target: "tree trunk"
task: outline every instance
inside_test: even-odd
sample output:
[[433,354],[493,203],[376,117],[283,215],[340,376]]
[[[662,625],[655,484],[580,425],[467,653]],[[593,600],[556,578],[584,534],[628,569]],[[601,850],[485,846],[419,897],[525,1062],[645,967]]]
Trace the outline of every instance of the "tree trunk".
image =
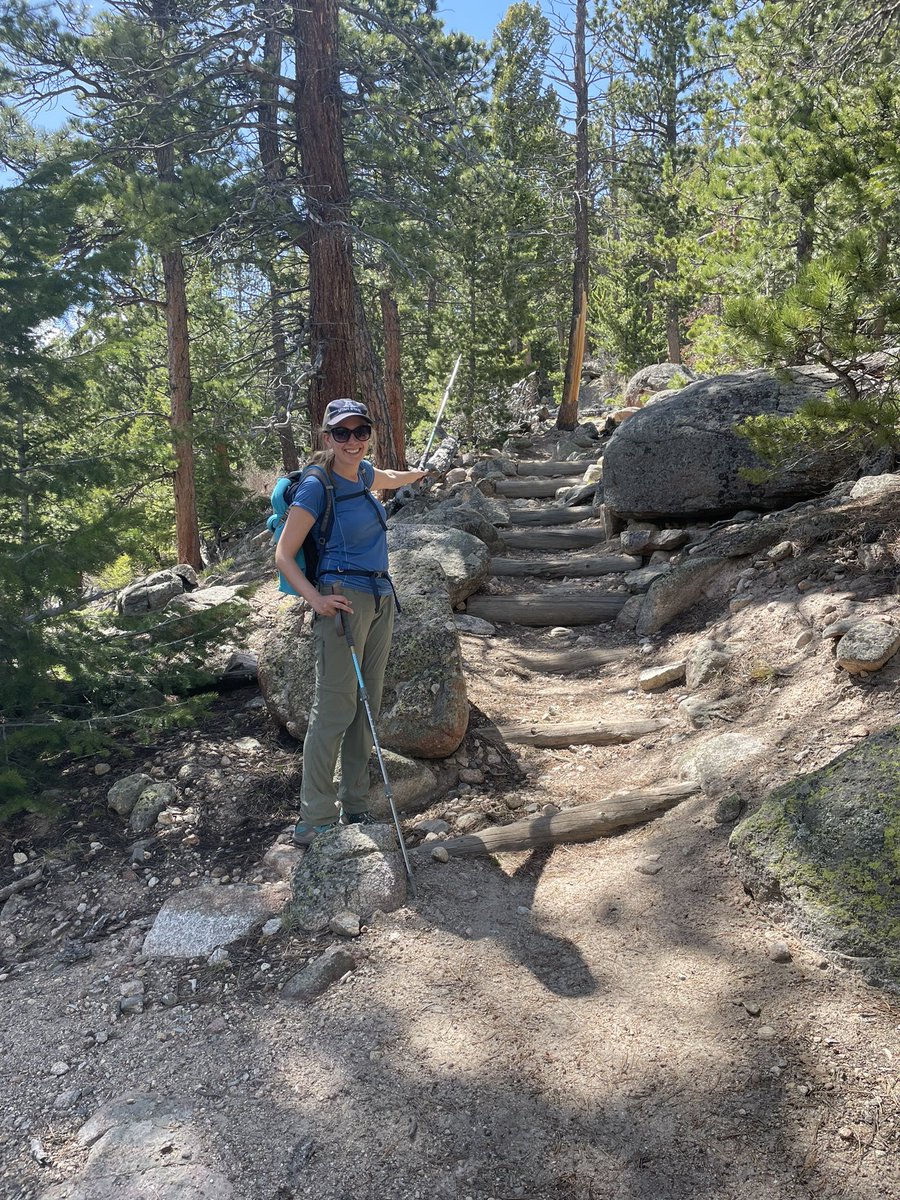
[[353,395],[355,378],[354,343],[355,288],[352,259],[351,208],[344,153],[340,75],[338,59],[338,0],[292,0],[297,92],[295,96],[295,126],[303,165],[309,222],[310,325],[311,357],[319,366],[310,388],[309,407],[312,429],[320,429],[326,405],[332,399]]
[[[170,393],[170,425],[176,466],[173,479],[177,551],[178,560],[200,570],[202,563],[195,489],[195,462],[193,442],[193,421],[188,308],[183,250],[178,245],[162,252],[166,318],[168,382]],[[174,143],[169,141],[155,146],[154,155],[158,178],[162,183],[177,184]],[[172,24],[169,0],[154,0],[153,18],[163,36]],[[155,99],[160,102],[164,99],[158,82]]]
[[[299,469],[299,460],[290,419],[292,391],[288,368],[288,356],[281,299],[273,268],[268,274],[270,314],[270,328],[272,343],[272,392],[275,427],[279,439],[283,468],[286,473]],[[263,78],[260,83],[260,96],[258,110],[258,140],[263,177],[273,206],[278,212],[284,207],[283,186],[287,175],[279,138],[279,89],[274,79]],[[279,27],[280,9],[277,0],[262,0],[259,11],[266,22],[263,51],[263,63],[273,76],[280,74],[283,49],[283,36]]]
[[604,623],[613,620],[623,607],[628,597],[622,593],[591,592],[578,595],[568,588],[563,596],[544,593],[509,595],[478,595],[470,597],[466,603],[466,613],[494,623],[507,623],[539,627],[566,626]]
[[162,254],[162,261],[165,290],[169,388],[170,392],[170,423],[176,462],[174,491],[177,552],[178,561],[200,569],[202,565],[195,488],[195,463],[192,432],[193,428],[192,391],[188,323],[188,312],[183,255],[179,249]]
[[576,0],[576,14],[574,56],[574,86],[576,105],[575,145],[576,155],[576,168],[574,218],[573,305],[562,402],[557,419],[557,427],[564,430],[574,429],[578,419],[578,397],[584,349],[589,278],[589,241],[588,182],[589,174],[587,77],[586,72],[586,20],[587,0]]
[[354,339],[358,398],[367,405],[378,434],[376,446],[377,465],[387,469],[396,468],[392,435],[392,419],[378,367],[369,324],[358,285],[354,285],[356,319],[354,325]]
[[682,351],[680,327],[680,316],[677,301],[671,299],[666,305],[666,331],[669,362],[680,365],[682,361]]
[[401,370],[401,352],[402,348],[398,306],[396,300],[388,287],[383,287],[380,292],[384,345],[384,386],[390,420],[391,467],[404,471],[407,467],[405,453],[405,417]]
[[494,743],[526,744],[546,748],[563,748],[570,745],[610,745],[627,744],[649,734],[658,732],[670,723],[666,720],[647,719],[621,722],[598,721],[551,725],[538,725],[520,724],[501,726],[481,726],[474,731],[477,736]]

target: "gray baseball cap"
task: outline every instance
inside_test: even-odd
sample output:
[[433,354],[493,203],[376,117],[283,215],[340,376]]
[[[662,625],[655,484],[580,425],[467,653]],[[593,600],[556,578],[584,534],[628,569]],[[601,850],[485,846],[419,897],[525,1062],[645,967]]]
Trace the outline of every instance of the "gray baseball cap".
[[323,419],[323,428],[333,427],[345,419],[354,416],[358,416],[371,421],[367,407],[363,404],[348,398],[339,398],[330,402],[326,407]]

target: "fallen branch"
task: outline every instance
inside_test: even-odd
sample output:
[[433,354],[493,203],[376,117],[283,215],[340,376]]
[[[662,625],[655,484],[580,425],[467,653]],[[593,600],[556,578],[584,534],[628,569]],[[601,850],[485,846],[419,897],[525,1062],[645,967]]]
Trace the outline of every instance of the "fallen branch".
[[11,896],[20,892],[36,884],[42,877],[42,868],[38,868],[36,871],[29,875],[21,878],[0,889],[0,904]]
[[670,725],[667,720],[645,720],[622,722],[581,722],[566,724],[544,725],[514,724],[502,726],[487,726],[476,728],[471,732],[489,741],[532,745],[545,748],[564,747],[571,745],[611,745],[628,743],[648,734],[656,732]]
[[491,854],[496,852],[525,850],[543,845],[570,842],[587,842],[646,821],[673,807],[683,799],[700,791],[700,785],[694,781],[685,782],[672,780],[642,789],[613,793],[603,801],[587,804],[547,817],[536,817],[446,840],[438,844],[452,856]]

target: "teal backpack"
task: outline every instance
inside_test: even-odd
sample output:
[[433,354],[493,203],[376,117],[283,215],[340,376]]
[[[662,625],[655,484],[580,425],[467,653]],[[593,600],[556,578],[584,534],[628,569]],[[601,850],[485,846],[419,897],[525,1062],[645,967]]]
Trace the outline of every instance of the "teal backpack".
[[[311,529],[296,556],[298,566],[311,583],[315,584],[318,576],[318,568],[326,547],[333,523],[334,509],[334,486],[329,473],[324,468],[310,464],[305,469],[291,472],[277,481],[271,495],[272,513],[266,523],[273,536],[273,545],[277,544],[286,521],[288,512],[301,480],[309,474],[314,475],[322,484],[325,490],[326,504],[319,526],[319,534],[316,538]],[[285,594],[295,596],[299,594],[279,571],[279,590]]]

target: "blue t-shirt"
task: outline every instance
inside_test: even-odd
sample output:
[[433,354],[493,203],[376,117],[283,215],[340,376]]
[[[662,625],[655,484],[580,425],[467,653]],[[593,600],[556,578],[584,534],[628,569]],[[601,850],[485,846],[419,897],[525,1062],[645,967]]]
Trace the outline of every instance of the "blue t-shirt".
[[[332,471],[331,477],[334,488],[334,510],[331,530],[319,567],[318,581],[322,583],[341,582],[361,590],[371,590],[374,583],[379,595],[391,594],[391,587],[387,578],[374,579],[359,572],[388,571],[388,556],[386,532],[375,510],[386,522],[386,511],[375,497],[362,494],[363,482],[368,487],[372,486],[376,469],[364,459],[360,464],[358,481],[351,481]],[[318,539],[320,522],[326,506],[326,494],[324,485],[316,473],[311,473],[302,480],[296,491],[291,506],[299,506],[314,516],[313,536]],[[352,499],[340,499],[349,495]]]

